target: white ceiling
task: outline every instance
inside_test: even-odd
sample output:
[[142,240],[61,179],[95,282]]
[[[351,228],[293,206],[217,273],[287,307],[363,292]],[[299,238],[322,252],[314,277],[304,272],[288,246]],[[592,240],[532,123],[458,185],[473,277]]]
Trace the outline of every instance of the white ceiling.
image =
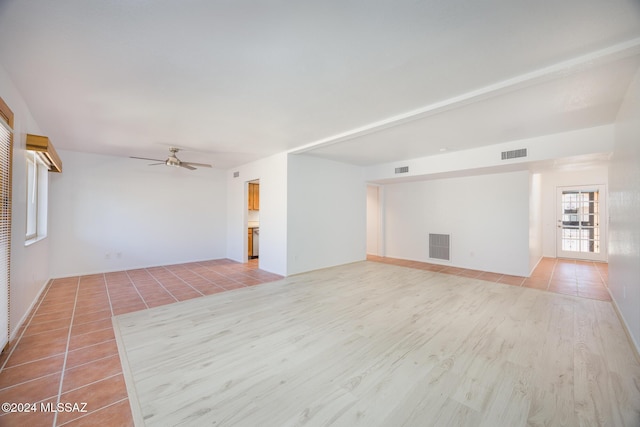
[[456,150],[612,123],[633,73],[640,67],[640,2],[636,0],[489,0],[482,2],[470,0],[317,1],[125,0],[0,0],[0,61],[23,96],[42,132],[51,138],[57,148],[122,156],[163,157],[169,144],[192,149],[194,153],[180,153],[183,161],[209,161],[225,169],[282,151],[306,152],[324,157],[365,165],[436,154],[442,148]]

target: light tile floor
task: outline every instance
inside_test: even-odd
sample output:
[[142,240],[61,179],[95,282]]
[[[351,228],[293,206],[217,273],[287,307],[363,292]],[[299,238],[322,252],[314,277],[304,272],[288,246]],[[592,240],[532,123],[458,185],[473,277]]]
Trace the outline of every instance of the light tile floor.
[[[33,403],[38,412],[0,413],[0,426],[32,426],[132,425],[131,413],[111,321],[112,316],[280,279],[280,276],[259,270],[257,259],[244,264],[226,259],[51,280],[13,341],[0,357],[0,402]],[[419,262],[370,256],[368,260],[475,278],[517,286],[531,287],[558,293],[610,301],[607,285],[608,264],[543,258],[530,278],[504,275]],[[83,412],[43,412],[41,404],[78,403],[87,403]]]

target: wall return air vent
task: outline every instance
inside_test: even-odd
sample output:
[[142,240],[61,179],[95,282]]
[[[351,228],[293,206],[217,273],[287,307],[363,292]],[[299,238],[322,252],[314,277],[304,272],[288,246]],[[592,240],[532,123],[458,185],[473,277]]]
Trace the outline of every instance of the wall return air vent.
[[505,151],[501,153],[501,158],[502,160],[506,160],[518,158],[527,157],[527,150],[525,147],[524,149],[520,149],[508,151]]
[[395,170],[395,174],[406,173],[410,172],[409,171],[409,167],[408,166],[404,166],[402,167],[396,167]]
[[450,234],[435,234],[429,233],[429,258],[435,259],[446,260],[450,260]]

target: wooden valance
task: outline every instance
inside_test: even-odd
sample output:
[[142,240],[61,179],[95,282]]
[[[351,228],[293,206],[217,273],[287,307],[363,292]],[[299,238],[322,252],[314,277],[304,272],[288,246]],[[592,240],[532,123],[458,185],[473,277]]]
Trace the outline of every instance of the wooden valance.
[[29,134],[27,134],[26,149],[32,151],[38,152],[43,160],[49,168],[49,171],[56,172],[62,172],[62,162],[48,137]]

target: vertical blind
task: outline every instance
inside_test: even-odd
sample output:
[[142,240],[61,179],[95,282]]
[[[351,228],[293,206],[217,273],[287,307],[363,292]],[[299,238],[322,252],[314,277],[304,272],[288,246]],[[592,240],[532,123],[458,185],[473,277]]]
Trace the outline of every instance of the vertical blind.
[[0,115],[0,228],[0,331],[6,331],[5,336],[0,335],[0,350],[2,350],[7,343],[9,338],[9,333],[10,275],[11,222],[11,212],[12,208],[11,187],[12,149],[12,133],[10,127]]

